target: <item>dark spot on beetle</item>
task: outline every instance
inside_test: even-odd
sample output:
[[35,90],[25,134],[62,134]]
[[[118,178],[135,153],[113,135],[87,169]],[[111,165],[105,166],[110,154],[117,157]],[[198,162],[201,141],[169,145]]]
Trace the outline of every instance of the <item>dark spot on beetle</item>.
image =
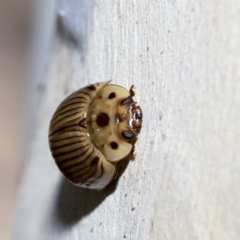
[[124,131],[123,130],[122,135],[123,137],[127,139],[131,139],[135,136],[134,135],[132,132]]
[[94,85],[90,85],[86,88],[92,91],[95,91],[96,89],[96,87]]
[[97,156],[91,161],[91,166],[96,165],[97,165],[100,158]]
[[110,143],[111,148],[113,149],[117,149],[118,148],[118,144],[117,143],[113,141],[113,142]]
[[80,127],[86,128],[86,118],[85,118],[81,120],[78,124]]
[[109,123],[109,118],[108,114],[104,113],[99,113],[96,120],[97,125],[101,127],[106,127]]
[[116,96],[115,92],[111,92],[108,97],[110,99],[112,99],[116,97]]
[[86,186],[91,186],[91,183],[86,183]]
[[122,100],[121,103],[122,105],[129,104],[134,102],[132,97],[130,95],[129,97]]

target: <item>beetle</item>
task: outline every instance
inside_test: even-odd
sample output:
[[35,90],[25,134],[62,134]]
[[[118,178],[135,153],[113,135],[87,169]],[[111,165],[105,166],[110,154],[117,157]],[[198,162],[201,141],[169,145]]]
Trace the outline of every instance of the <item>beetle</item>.
[[142,123],[142,111],[133,98],[135,94],[133,85],[129,91],[123,87],[118,85],[110,84],[110,81],[105,81],[86,86],[74,92],[60,103],[51,120],[49,128],[49,144],[52,155],[59,169],[68,180],[74,184],[81,187],[100,190],[104,188],[111,182],[117,171],[119,162],[134,152],[134,144],[141,129]]

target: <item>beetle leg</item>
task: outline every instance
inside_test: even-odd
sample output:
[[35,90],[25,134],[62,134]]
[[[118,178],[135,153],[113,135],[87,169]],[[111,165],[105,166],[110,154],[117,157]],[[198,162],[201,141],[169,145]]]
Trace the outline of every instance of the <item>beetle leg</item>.
[[130,96],[133,97],[135,96],[136,90],[134,86],[135,85],[132,85],[129,91],[130,92]]
[[113,177],[113,179],[117,179],[119,176],[120,171],[122,164],[123,163],[119,162],[115,173]]
[[134,161],[137,155],[136,148],[136,147],[137,146],[133,145],[130,155],[132,156],[132,159],[130,160]]

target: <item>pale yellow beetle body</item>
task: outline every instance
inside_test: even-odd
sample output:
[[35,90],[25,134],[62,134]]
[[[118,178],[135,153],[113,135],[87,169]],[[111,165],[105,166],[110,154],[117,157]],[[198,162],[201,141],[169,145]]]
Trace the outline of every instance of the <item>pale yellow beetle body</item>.
[[102,189],[109,184],[116,172],[119,161],[131,154],[133,147],[133,143],[141,129],[142,115],[140,107],[136,105],[132,98],[134,94],[131,87],[129,92],[123,87],[115,85],[108,85],[109,81],[87,86],[73,93],[61,103],[54,114],[50,123],[49,134],[49,143],[53,158],[60,170],[68,180],[78,186],[95,189]]

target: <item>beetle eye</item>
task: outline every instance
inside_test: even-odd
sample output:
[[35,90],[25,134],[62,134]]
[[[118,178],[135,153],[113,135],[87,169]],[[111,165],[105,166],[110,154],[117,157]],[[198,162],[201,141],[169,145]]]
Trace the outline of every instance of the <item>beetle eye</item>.
[[122,134],[123,137],[127,139],[130,139],[134,138],[135,135],[131,132],[125,131],[123,131]]
[[128,97],[128,98],[123,99],[121,102],[122,105],[129,104],[134,102],[132,97]]

